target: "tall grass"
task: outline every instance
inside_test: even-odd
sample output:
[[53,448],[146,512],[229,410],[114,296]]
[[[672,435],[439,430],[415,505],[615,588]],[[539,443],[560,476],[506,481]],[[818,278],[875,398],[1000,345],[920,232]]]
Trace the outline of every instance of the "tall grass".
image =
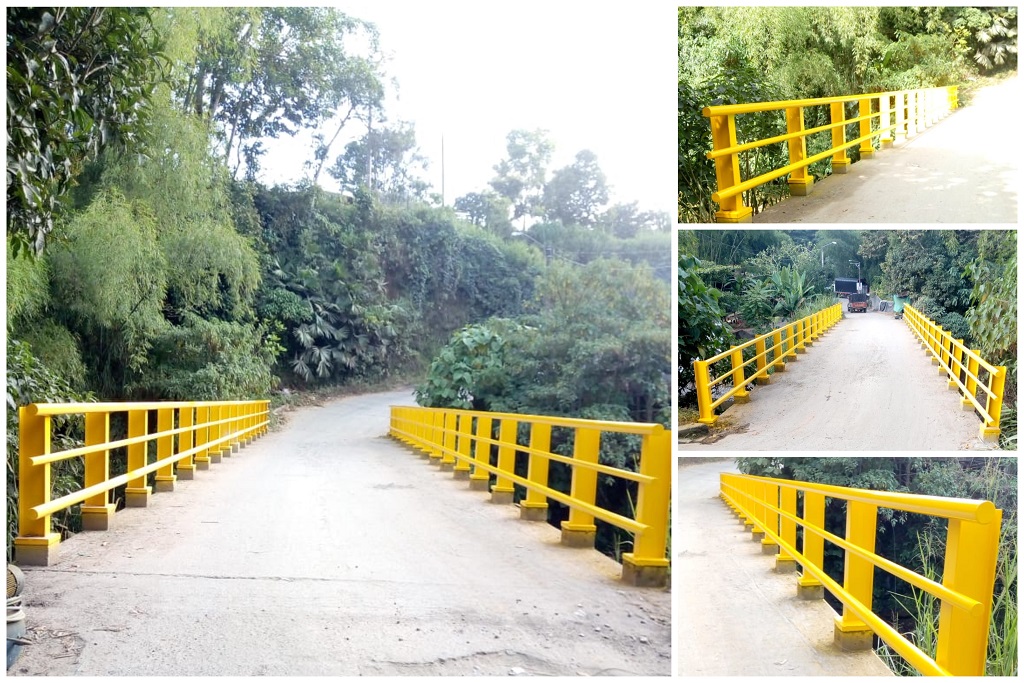
[[[1016,676],[1018,669],[1017,638],[1018,605],[1017,598],[1017,525],[1016,500],[1010,505],[1004,505],[1004,517],[1001,529],[988,638],[988,651],[985,676]],[[914,629],[902,634],[931,657],[935,656],[938,637],[938,622],[940,601],[926,592],[912,588],[910,596],[899,596],[897,600],[914,618]],[[945,552],[942,530],[931,528],[917,536],[922,575],[937,581],[941,580],[935,558],[941,558]],[[999,504],[998,491],[1007,484],[1000,480],[1006,476],[996,466],[988,464],[975,482],[981,488],[977,493]],[[896,675],[905,676],[921,675],[888,646],[882,643],[876,652]]]

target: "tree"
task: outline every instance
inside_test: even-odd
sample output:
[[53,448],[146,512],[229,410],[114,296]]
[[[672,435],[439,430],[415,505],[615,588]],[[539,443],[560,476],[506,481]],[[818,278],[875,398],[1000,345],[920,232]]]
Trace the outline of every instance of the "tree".
[[719,305],[720,291],[707,286],[696,271],[703,265],[701,261],[691,255],[680,254],[678,262],[678,320],[679,324],[677,369],[679,377],[679,389],[681,398],[691,394],[695,398],[695,394],[690,387],[694,381],[693,360],[709,358],[728,348],[732,340],[732,332],[724,321],[725,313]]
[[[260,140],[294,134],[299,130],[315,127],[337,115],[342,127],[356,109],[377,106],[383,93],[373,60],[348,54],[344,41],[367,35],[372,49],[376,42],[376,28],[331,8],[301,7],[268,7],[213,10],[222,13],[218,20],[201,26],[188,77],[179,93],[183,109],[213,123],[225,158],[232,167],[234,177],[243,166],[247,177],[255,177],[263,150]],[[319,164],[313,176],[317,176],[331,145],[321,137],[316,155]]]
[[507,198],[513,205],[513,220],[529,215],[538,216],[543,214],[543,195],[546,179],[547,169],[554,147],[547,137],[547,131],[540,129],[529,131],[520,129],[511,131],[507,137],[507,146],[508,158],[504,159],[494,166],[497,176],[489,182],[491,187],[499,194]]
[[404,122],[395,127],[383,127],[369,130],[364,137],[348,144],[343,155],[338,156],[328,173],[346,187],[352,189],[362,186],[383,196],[396,198],[413,197],[421,198],[427,187],[426,183],[415,176],[416,171],[426,167],[426,159],[417,152],[415,135],[412,125]]
[[85,163],[105,149],[135,150],[144,138],[151,96],[161,73],[160,38],[153,29],[149,8],[97,8],[75,7],[47,8],[15,7],[7,9],[7,110],[8,114],[7,223],[16,256],[24,249],[41,254],[69,189]]
[[580,225],[592,228],[597,222],[600,210],[608,201],[608,188],[605,176],[598,164],[596,155],[587,149],[577,153],[573,164],[555,171],[551,179],[544,187],[543,199],[547,218],[560,221],[565,225]]
[[638,202],[618,203],[609,207],[598,216],[596,227],[611,235],[623,239],[635,238],[640,234],[646,232],[660,232],[669,230],[671,222],[669,215],[662,212],[639,210]]
[[509,218],[511,206],[510,200],[493,191],[488,190],[483,192],[471,192],[456,199],[454,205],[455,210],[464,213],[470,222],[489,231],[498,236],[508,238],[513,233],[513,227]]

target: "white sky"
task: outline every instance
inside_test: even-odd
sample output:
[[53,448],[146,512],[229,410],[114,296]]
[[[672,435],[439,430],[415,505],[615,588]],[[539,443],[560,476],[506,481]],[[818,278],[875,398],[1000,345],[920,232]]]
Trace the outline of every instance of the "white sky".
[[[494,175],[493,166],[506,156],[505,137],[512,129],[546,128],[555,147],[551,170],[568,165],[582,148],[594,151],[612,189],[612,202],[638,201],[642,209],[675,212],[676,106],[676,2],[627,3],[585,2],[563,0],[504,2],[354,0],[336,5],[342,12],[377,24],[383,51],[392,58],[384,69],[398,81],[397,100],[392,87],[385,111],[391,121],[413,121],[420,152],[430,160],[426,178],[436,192],[441,192],[441,139],[444,135],[445,203],[468,192],[483,190]],[[308,139],[283,138],[269,143],[261,177],[266,183],[295,182],[303,176],[303,164],[313,153]],[[345,141],[339,139],[331,151],[331,161],[344,150]],[[336,190],[335,181],[324,172],[320,184]],[[361,136],[366,128],[356,123],[352,135]]]

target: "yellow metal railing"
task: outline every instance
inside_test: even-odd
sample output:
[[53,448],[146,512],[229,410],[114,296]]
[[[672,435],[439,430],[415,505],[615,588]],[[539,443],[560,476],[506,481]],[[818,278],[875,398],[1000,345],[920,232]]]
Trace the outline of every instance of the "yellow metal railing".
[[[715,162],[718,189],[711,198],[721,206],[715,218],[724,223],[750,222],[753,209],[743,204],[742,193],[788,174],[791,195],[808,195],[815,179],[806,170],[810,164],[831,157],[833,173],[846,173],[851,162],[845,150],[858,144],[860,156],[866,159],[874,154],[873,138],[879,137],[882,148],[916,135],[958,107],[957,86],[808,99],[704,107],[702,114],[710,120],[713,149],[707,156]],[[737,143],[735,116],[740,115],[785,109],[786,133],[741,144]],[[789,164],[745,181],[740,176],[739,154],[745,151],[781,142],[787,142]],[[829,106],[831,123],[806,130],[804,126],[804,109],[817,106]],[[808,157],[806,139],[807,135],[831,130],[832,147]],[[859,138],[846,140],[846,125],[855,123],[859,125]],[[858,102],[859,116],[846,118],[845,106],[850,102]]]
[[[776,553],[776,571],[783,572],[803,568],[797,584],[801,597],[820,597],[825,588],[843,604],[842,615],[835,618],[835,641],[844,649],[868,649],[873,632],[924,675],[980,676],[984,674],[1002,514],[992,502],[865,490],[779,479],[721,473],[721,497],[738,514],[767,555]],[[938,583],[874,553],[879,507],[933,516],[948,521],[942,582]],[[936,656],[931,658],[872,611],[873,580],[876,567],[941,600]],[[843,538],[824,530],[826,499],[846,501],[846,530]],[[825,540],[844,550],[845,559],[842,586],[823,570]],[[804,529],[798,550],[798,527]]]
[[[803,353],[820,336],[842,319],[842,305],[837,303],[816,313],[772,330],[705,360],[697,359],[693,362],[700,423],[712,424],[719,418],[713,411],[731,397],[737,404],[749,401],[748,383],[755,382],[762,384],[770,383],[770,372],[783,372],[787,361],[797,360],[797,354]],[[714,364],[727,358],[731,359],[731,370],[715,377],[711,377],[711,369]],[[712,388],[728,379],[732,380],[732,389],[724,392],[716,399],[712,399]],[[744,361],[743,351],[751,347],[755,348],[755,355]],[[753,363],[757,369],[752,374],[746,375],[744,368]]]
[[[19,533],[14,542],[17,561],[22,564],[49,565],[55,561],[60,535],[51,530],[51,515],[80,503],[83,530],[106,530],[117,506],[109,501],[109,491],[125,484],[125,506],[142,508],[148,504],[151,490],[146,481],[147,475],[155,472],[155,491],[172,491],[177,478],[192,479],[196,469],[202,470],[266,432],[269,418],[269,401],[256,401],[199,402],[99,403],[33,404],[19,408]],[[84,461],[84,483],[82,489],[51,501],[51,463],[82,457]],[[51,421],[54,416],[84,416],[85,446],[51,453]],[[127,473],[110,477],[110,450],[123,447],[127,453]],[[110,441],[110,418],[117,413],[126,413],[128,438]],[[148,445],[155,442],[155,461],[150,462]]]
[[980,435],[985,441],[998,442],[1000,431],[999,425],[1004,389],[1006,370],[1005,366],[994,366],[981,358],[980,351],[967,348],[963,339],[954,339],[950,333],[909,305],[904,306],[904,319],[939,369],[939,373],[948,376],[948,388],[958,390],[961,396],[961,404],[964,410],[977,410],[982,420]]
[[[659,424],[627,423],[436,408],[392,406],[390,435],[415,448],[442,468],[452,470],[457,478],[469,479],[471,488],[488,490],[491,474],[497,478],[490,490],[493,502],[513,503],[515,483],[527,489],[519,505],[522,519],[547,520],[548,498],[570,507],[569,519],[561,523],[562,543],[573,546],[593,548],[596,531],[595,518],[635,534],[632,553],[623,553],[622,580],[638,585],[665,585],[669,563],[667,551],[671,473],[671,432]],[[595,505],[599,473],[638,483],[634,519]],[[600,464],[599,456],[602,434],[631,434],[641,437],[637,472]],[[550,462],[564,463],[571,469],[570,493],[566,494],[549,487],[548,475]],[[571,429],[575,437],[572,457],[551,452],[552,428]],[[516,474],[516,454],[526,455],[526,477]],[[528,445],[518,443],[519,426],[529,425]]]

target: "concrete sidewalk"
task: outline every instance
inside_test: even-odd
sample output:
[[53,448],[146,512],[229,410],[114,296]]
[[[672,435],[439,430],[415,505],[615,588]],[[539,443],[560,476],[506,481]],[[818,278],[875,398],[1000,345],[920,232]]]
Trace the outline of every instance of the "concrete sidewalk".
[[796,574],[774,574],[774,558],[760,553],[760,543],[754,542],[730,509],[718,497],[720,471],[737,471],[731,458],[691,465],[684,456],[679,459],[673,540],[676,602],[675,617],[679,625],[677,641],[678,676],[889,676],[894,675],[873,652],[843,652],[833,645],[833,621],[835,613],[824,600],[800,600],[796,594]]
[[1020,128],[1018,118],[1019,85],[1016,78],[978,92],[971,106],[958,110],[906,142],[876,152],[875,157],[853,164],[846,175],[833,175],[815,183],[812,193],[806,197],[791,197],[753,217],[754,223],[967,223],[1016,224],[1018,212]]
[[557,530],[543,522],[520,522],[517,507],[488,504],[487,498],[386,437],[389,404],[412,402],[409,392],[351,397],[294,412],[286,428],[266,436],[169,493],[154,494],[149,508],[118,511],[110,531],[79,534],[62,544],[60,563],[48,568],[27,568],[26,612],[33,645],[28,645],[10,673],[25,675],[236,675],[592,675],[596,674],[667,675],[670,671],[670,593],[661,589],[634,589],[618,581],[620,566],[598,552],[562,547]]

